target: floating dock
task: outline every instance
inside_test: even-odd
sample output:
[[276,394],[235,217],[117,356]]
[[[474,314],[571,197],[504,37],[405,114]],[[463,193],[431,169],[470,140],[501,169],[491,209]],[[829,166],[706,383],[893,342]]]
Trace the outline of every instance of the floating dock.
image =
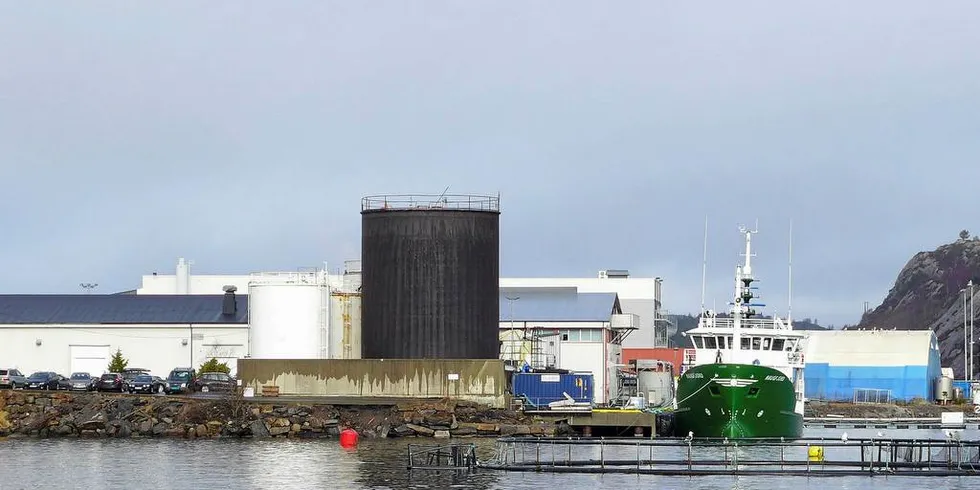
[[568,473],[617,473],[682,476],[717,475],[787,475],[825,477],[840,476],[980,476],[980,441],[959,441],[948,439],[862,439],[844,440],[809,438],[793,440],[771,439],[751,439],[735,440],[664,438],[651,439],[631,438],[598,439],[594,438],[548,438],[506,437],[498,440],[494,457],[478,466],[492,470]]

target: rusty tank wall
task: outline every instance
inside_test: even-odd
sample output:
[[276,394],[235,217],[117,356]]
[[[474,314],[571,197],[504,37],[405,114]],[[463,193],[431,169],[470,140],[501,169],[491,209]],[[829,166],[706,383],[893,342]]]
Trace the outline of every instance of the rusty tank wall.
[[499,211],[447,209],[362,209],[362,357],[367,359],[499,359]]
[[496,408],[507,408],[506,381],[503,360],[378,360],[356,359],[238,359],[237,374],[243,386],[253,388],[256,397],[261,395],[263,386],[277,386],[281,395],[335,397],[350,398],[348,403],[355,404],[379,403],[392,399],[446,398],[476,402]]

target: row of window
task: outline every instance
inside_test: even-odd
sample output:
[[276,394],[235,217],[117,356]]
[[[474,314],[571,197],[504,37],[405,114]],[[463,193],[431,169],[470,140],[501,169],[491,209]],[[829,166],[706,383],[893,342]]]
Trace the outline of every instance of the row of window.
[[[788,339],[776,337],[758,336],[742,336],[740,340],[740,350],[790,351],[795,349],[798,339]],[[701,349],[729,349],[734,348],[733,343],[733,337],[721,335],[715,336],[693,335],[692,340],[696,348]]]

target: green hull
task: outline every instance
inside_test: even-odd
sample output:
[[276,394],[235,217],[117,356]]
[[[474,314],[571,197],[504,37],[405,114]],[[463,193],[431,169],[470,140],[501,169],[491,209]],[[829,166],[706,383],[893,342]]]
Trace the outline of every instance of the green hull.
[[676,436],[684,437],[693,432],[694,437],[726,437],[731,439],[769,437],[800,438],[804,427],[802,415],[795,412],[796,403],[793,382],[780,371],[766,366],[742,364],[706,364],[690,368],[679,379],[677,389],[677,406],[674,422]]

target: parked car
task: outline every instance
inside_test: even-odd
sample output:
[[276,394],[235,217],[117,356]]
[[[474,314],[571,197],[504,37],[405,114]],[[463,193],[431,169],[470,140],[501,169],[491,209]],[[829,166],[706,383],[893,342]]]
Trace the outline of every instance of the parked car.
[[124,392],[127,388],[121,373],[106,373],[101,376],[97,389],[101,392],[106,391],[115,391]]
[[69,378],[59,374],[56,374],[58,379],[57,390],[71,390],[72,384]]
[[9,388],[13,389],[18,388],[24,388],[27,383],[27,378],[18,370],[14,368],[9,368],[7,369],[0,369],[0,388]]
[[69,385],[69,389],[75,391],[89,391],[94,389],[93,377],[89,373],[83,372],[74,372],[68,379]]
[[64,378],[63,377],[53,372],[48,372],[42,371],[40,372],[36,372],[27,378],[26,383],[26,389],[47,390],[55,390],[62,389],[60,381]]
[[121,373],[124,380],[128,382],[141,375],[149,375],[150,373],[149,369],[139,368],[124,368]]
[[164,394],[166,391],[166,381],[159,377],[146,374],[142,374],[126,382],[129,393],[155,393]]
[[195,378],[195,370],[192,368],[179,368],[179,367],[172,370],[169,374],[166,381],[166,390],[168,394],[190,392]]
[[193,383],[193,391],[198,391],[203,393],[207,393],[213,391],[233,391],[237,386],[236,380],[224,372],[205,372],[196,377]]

